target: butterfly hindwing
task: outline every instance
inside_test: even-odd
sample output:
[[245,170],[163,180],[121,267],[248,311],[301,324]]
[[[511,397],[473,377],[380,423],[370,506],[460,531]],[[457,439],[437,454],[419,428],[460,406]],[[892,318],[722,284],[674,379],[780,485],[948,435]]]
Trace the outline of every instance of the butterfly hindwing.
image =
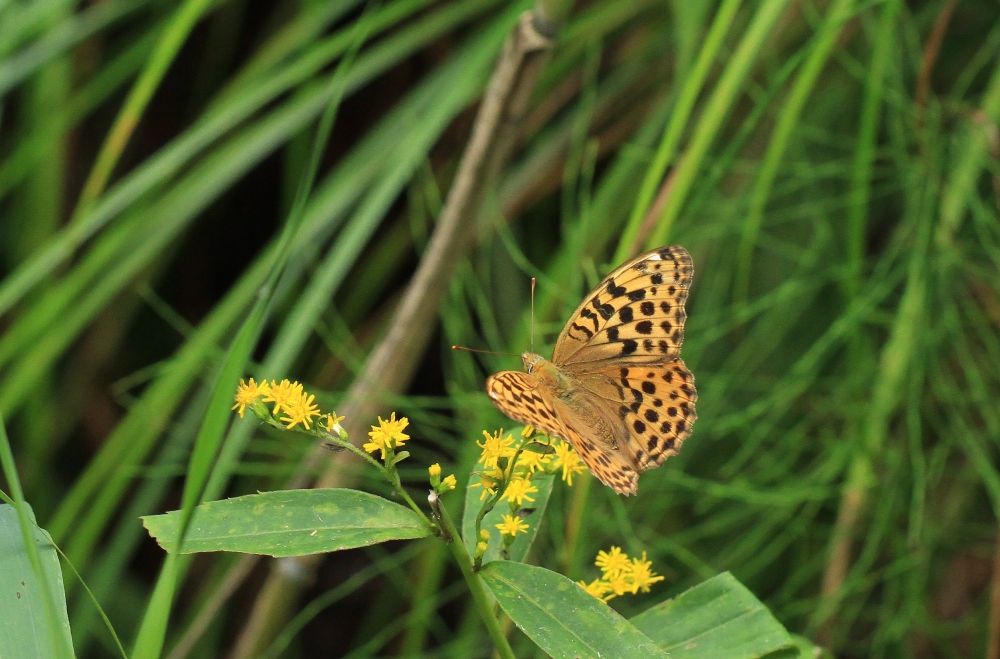
[[569,422],[575,415],[567,404],[555,397],[539,379],[530,374],[514,371],[502,371],[488,378],[486,388],[494,405],[509,417],[522,423],[529,424],[569,443],[579,455],[588,468],[597,478],[620,494],[634,494],[637,490],[638,474],[630,460],[615,450],[611,450],[593,429],[581,424],[579,431]]
[[619,267],[588,295],[572,315],[557,340],[552,361],[560,366],[580,362],[611,361],[626,363],[645,363],[668,361],[678,356],[683,338],[683,327],[686,316],[684,306],[693,276],[693,262],[688,252],[681,246],[667,246],[646,253]]
[[693,424],[697,417],[695,409],[697,398],[693,376],[680,358],[662,365],[639,365],[611,367],[593,374],[605,376],[582,378],[591,393],[614,406],[628,436],[627,447],[622,447],[639,472],[659,466],[667,457],[677,454],[684,440],[690,435]]

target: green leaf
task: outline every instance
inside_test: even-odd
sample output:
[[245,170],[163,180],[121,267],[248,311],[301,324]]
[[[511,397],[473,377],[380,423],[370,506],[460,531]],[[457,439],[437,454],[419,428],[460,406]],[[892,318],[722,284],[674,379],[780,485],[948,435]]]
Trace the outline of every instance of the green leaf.
[[[198,506],[184,540],[182,553],[226,551],[271,555],[277,557],[304,555],[366,546],[391,540],[419,538],[429,535],[429,530],[419,517],[409,509],[371,494],[347,489],[316,489],[267,492],[206,503]],[[149,532],[166,551],[173,551],[180,518],[179,510],[165,514],[142,517],[144,524]]]
[[668,656],[644,634],[604,603],[564,576],[540,567],[507,561],[495,561],[484,566],[480,573],[501,606],[515,624],[545,652],[555,659],[617,658],[630,659],[637,657],[651,658]]
[[752,593],[727,571],[695,586],[676,597],[654,606],[631,619],[632,623],[660,646],[668,651],[672,659],[713,659],[720,656],[729,659],[754,659],[794,645],[792,639],[784,628]]
[[[37,658],[46,659],[60,655],[59,650],[72,647],[63,580],[56,550],[47,536],[32,525],[34,540],[41,562],[44,583],[39,582],[29,560],[16,509],[3,503],[0,507],[0,601],[5,602],[0,608],[0,657]],[[47,631],[48,626],[44,593],[43,589],[47,589],[56,603],[60,639],[53,639]]]
[[[536,500],[532,502],[526,501],[521,513],[531,511],[522,519],[530,525],[527,531],[517,535],[509,550],[510,560],[519,562],[524,560],[535,539],[554,485],[555,476],[536,474],[531,480],[532,484],[538,488],[538,492],[530,494]],[[467,488],[462,523],[462,532],[466,547],[470,554],[474,554],[476,544],[475,521],[483,503],[480,499],[482,488]],[[491,537],[487,551],[482,559],[484,563],[500,559],[501,535],[495,525],[501,523],[503,514],[510,514],[509,505],[506,500],[502,500],[484,517],[481,527],[490,531]]]

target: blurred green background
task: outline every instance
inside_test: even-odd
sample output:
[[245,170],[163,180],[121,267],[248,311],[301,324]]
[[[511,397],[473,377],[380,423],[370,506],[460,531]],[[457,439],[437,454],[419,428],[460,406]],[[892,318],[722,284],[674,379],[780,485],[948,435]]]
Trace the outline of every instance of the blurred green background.
[[[485,374],[521,365],[518,358],[451,352],[451,344],[518,353],[529,347],[529,279],[537,276],[535,343],[543,355],[582,296],[616,265],[646,247],[681,243],[696,261],[683,356],[697,378],[699,419],[681,454],[641,478],[638,498],[624,499],[596,483],[554,493],[531,560],[579,579],[594,579],[593,555],[612,544],[649,557],[666,580],[649,595],[612,602],[628,615],[723,570],[731,570],[791,629],[830,647],[837,657],[1000,657],[1000,222],[1000,8],[993,0],[915,2],[838,0],[580,0],[559,27],[508,163],[490,179],[474,215],[476,239],[447,256],[436,302],[419,310],[426,332],[415,329],[381,406],[411,419],[412,456],[401,469],[419,495],[432,461],[466,480],[483,430],[510,426],[481,391]],[[137,517],[178,507],[189,453],[225,349],[255,300],[307,167],[320,114],[341,97],[250,374],[299,380],[335,409],[385,332],[436,227],[503,39],[530,3],[489,0],[275,0],[0,0],[0,403],[30,503],[96,594],[128,648],[135,636],[163,558]],[[431,541],[338,552],[309,576],[278,615],[260,611],[272,566],[225,555],[200,555],[191,565],[168,626],[166,657],[238,657],[251,619],[268,627],[269,657],[489,657],[489,646],[456,570]],[[213,498],[286,487],[311,453],[310,441],[237,423],[209,489]],[[74,641],[81,657],[114,657],[113,643],[72,577],[66,583]],[[343,483],[388,495],[373,473],[341,464]],[[375,418],[348,419],[356,443]],[[526,639],[518,637],[517,656],[533,656]]]

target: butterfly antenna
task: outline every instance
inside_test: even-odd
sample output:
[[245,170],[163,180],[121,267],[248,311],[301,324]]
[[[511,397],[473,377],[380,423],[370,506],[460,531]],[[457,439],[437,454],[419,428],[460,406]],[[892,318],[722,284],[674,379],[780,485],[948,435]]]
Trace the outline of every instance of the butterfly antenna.
[[453,345],[452,348],[454,350],[466,351],[479,353],[490,354],[505,356],[511,356],[518,357],[520,356],[512,353],[499,352],[483,350],[479,349],[475,349],[462,346]]
[[533,346],[534,326],[534,301],[536,282],[536,278],[532,276],[531,283],[531,308],[530,331],[530,340],[531,352],[534,352]]

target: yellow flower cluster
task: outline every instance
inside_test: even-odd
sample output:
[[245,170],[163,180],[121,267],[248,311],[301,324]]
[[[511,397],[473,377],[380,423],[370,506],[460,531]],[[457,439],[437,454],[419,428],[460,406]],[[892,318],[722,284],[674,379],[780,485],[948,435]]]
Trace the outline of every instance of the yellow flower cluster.
[[389,449],[394,450],[401,447],[410,439],[409,435],[402,432],[409,423],[407,417],[401,417],[397,422],[394,411],[388,421],[378,417],[379,426],[373,426],[369,433],[370,441],[362,446],[369,454],[381,450],[381,459],[385,460]]
[[480,500],[495,496],[502,487],[501,497],[509,503],[511,514],[502,516],[503,522],[495,525],[506,538],[504,543],[509,543],[516,534],[527,530],[530,526],[516,515],[525,502],[532,503],[536,500],[531,495],[540,491],[530,482],[535,473],[552,474],[561,472],[562,479],[572,486],[573,476],[586,470],[575,450],[569,444],[557,439],[551,439],[546,436],[544,440],[534,438],[535,429],[529,425],[523,428],[520,434],[522,439],[517,441],[509,434],[505,436],[502,428],[493,434],[483,431],[484,441],[476,443],[483,450],[479,460],[484,468],[478,472],[479,482],[473,483],[468,487],[483,487]]
[[[248,384],[241,379],[235,398],[236,403],[232,409],[237,410],[242,419],[247,406],[253,407],[259,398],[263,403],[275,403],[271,415],[276,417],[281,414],[280,420],[290,430],[300,423],[306,431],[310,429],[314,417],[320,416],[319,408],[314,402],[316,397],[304,391],[301,383],[283,380],[279,383],[272,380],[270,384],[265,380],[258,384],[251,377]],[[330,426],[335,425],[340,419],[336,419]]]
[[651,561],[648,561],[644,551],[641,558],[630,558],[618,547],[612,546],[609,552],[599,551],[594,564],[602,570],[602,577],[588,584],[583,581],[576,582],[592,595],[606,602],[615,597],[628,593],[633,595],[639,592],[649,592],[651,585],[665,579],[651,570]]
[[476,442],[478,446],[483,449],[480,461],[486,469],[492,469],[497,468],[499,459],[512,457],[516,454],[516,449],[513,438],[509,435],[503,439],[503,429],[500,429],[498,432],[491,436],[487,431],[483,431],[485,443]]
[[247,406],[251,406],[263,395],[268,394],[269,386],[265,380],[259,386],[255,381],[251,376],[248,384],[241,378],[235,398],[236,403],[231,409],[237,410],[240,418],[244,418],[245,410]]
[[529,529],[529,525],[521,520],[520,518],[514,515],[502,515],[503,522],[495,525],[501,532],[504,535],[516,536],[517,532],[525,532]]
[[439,494],[455,489],[457,485],[457,480],[453,473],[441,479],[441,475],[442,471],[439,463],[434,463],[428,469],[431,484],[435,491]]
[[[572,486],[573,476],[587,470],[578,454],[570,445],[558,439],[542,442],[531,439],[535,429],[529,425],[522,430],[521,435],[526,441],[518,444],[509,433],[505,438],[502,429],[492,435],[483,430],[484,442],[477,442],[482,451],[479,461],[483,466],[478,483],[473,483],[470,487],[483,487],[481,500],[496,494],[496,488],[509,476],[510,481],[503,495],[512,503],[522,504],[522,500],[535,501],[525,495],[538,491],[530,483],[530,478],[538,471],[545,473],[555,473],[561,471],[561,478]],[[501,468],[500,461],[511,458],[517,454],[517,460],[512,473]],[[554,455],[524,448],[532,444],[554,451]]]

